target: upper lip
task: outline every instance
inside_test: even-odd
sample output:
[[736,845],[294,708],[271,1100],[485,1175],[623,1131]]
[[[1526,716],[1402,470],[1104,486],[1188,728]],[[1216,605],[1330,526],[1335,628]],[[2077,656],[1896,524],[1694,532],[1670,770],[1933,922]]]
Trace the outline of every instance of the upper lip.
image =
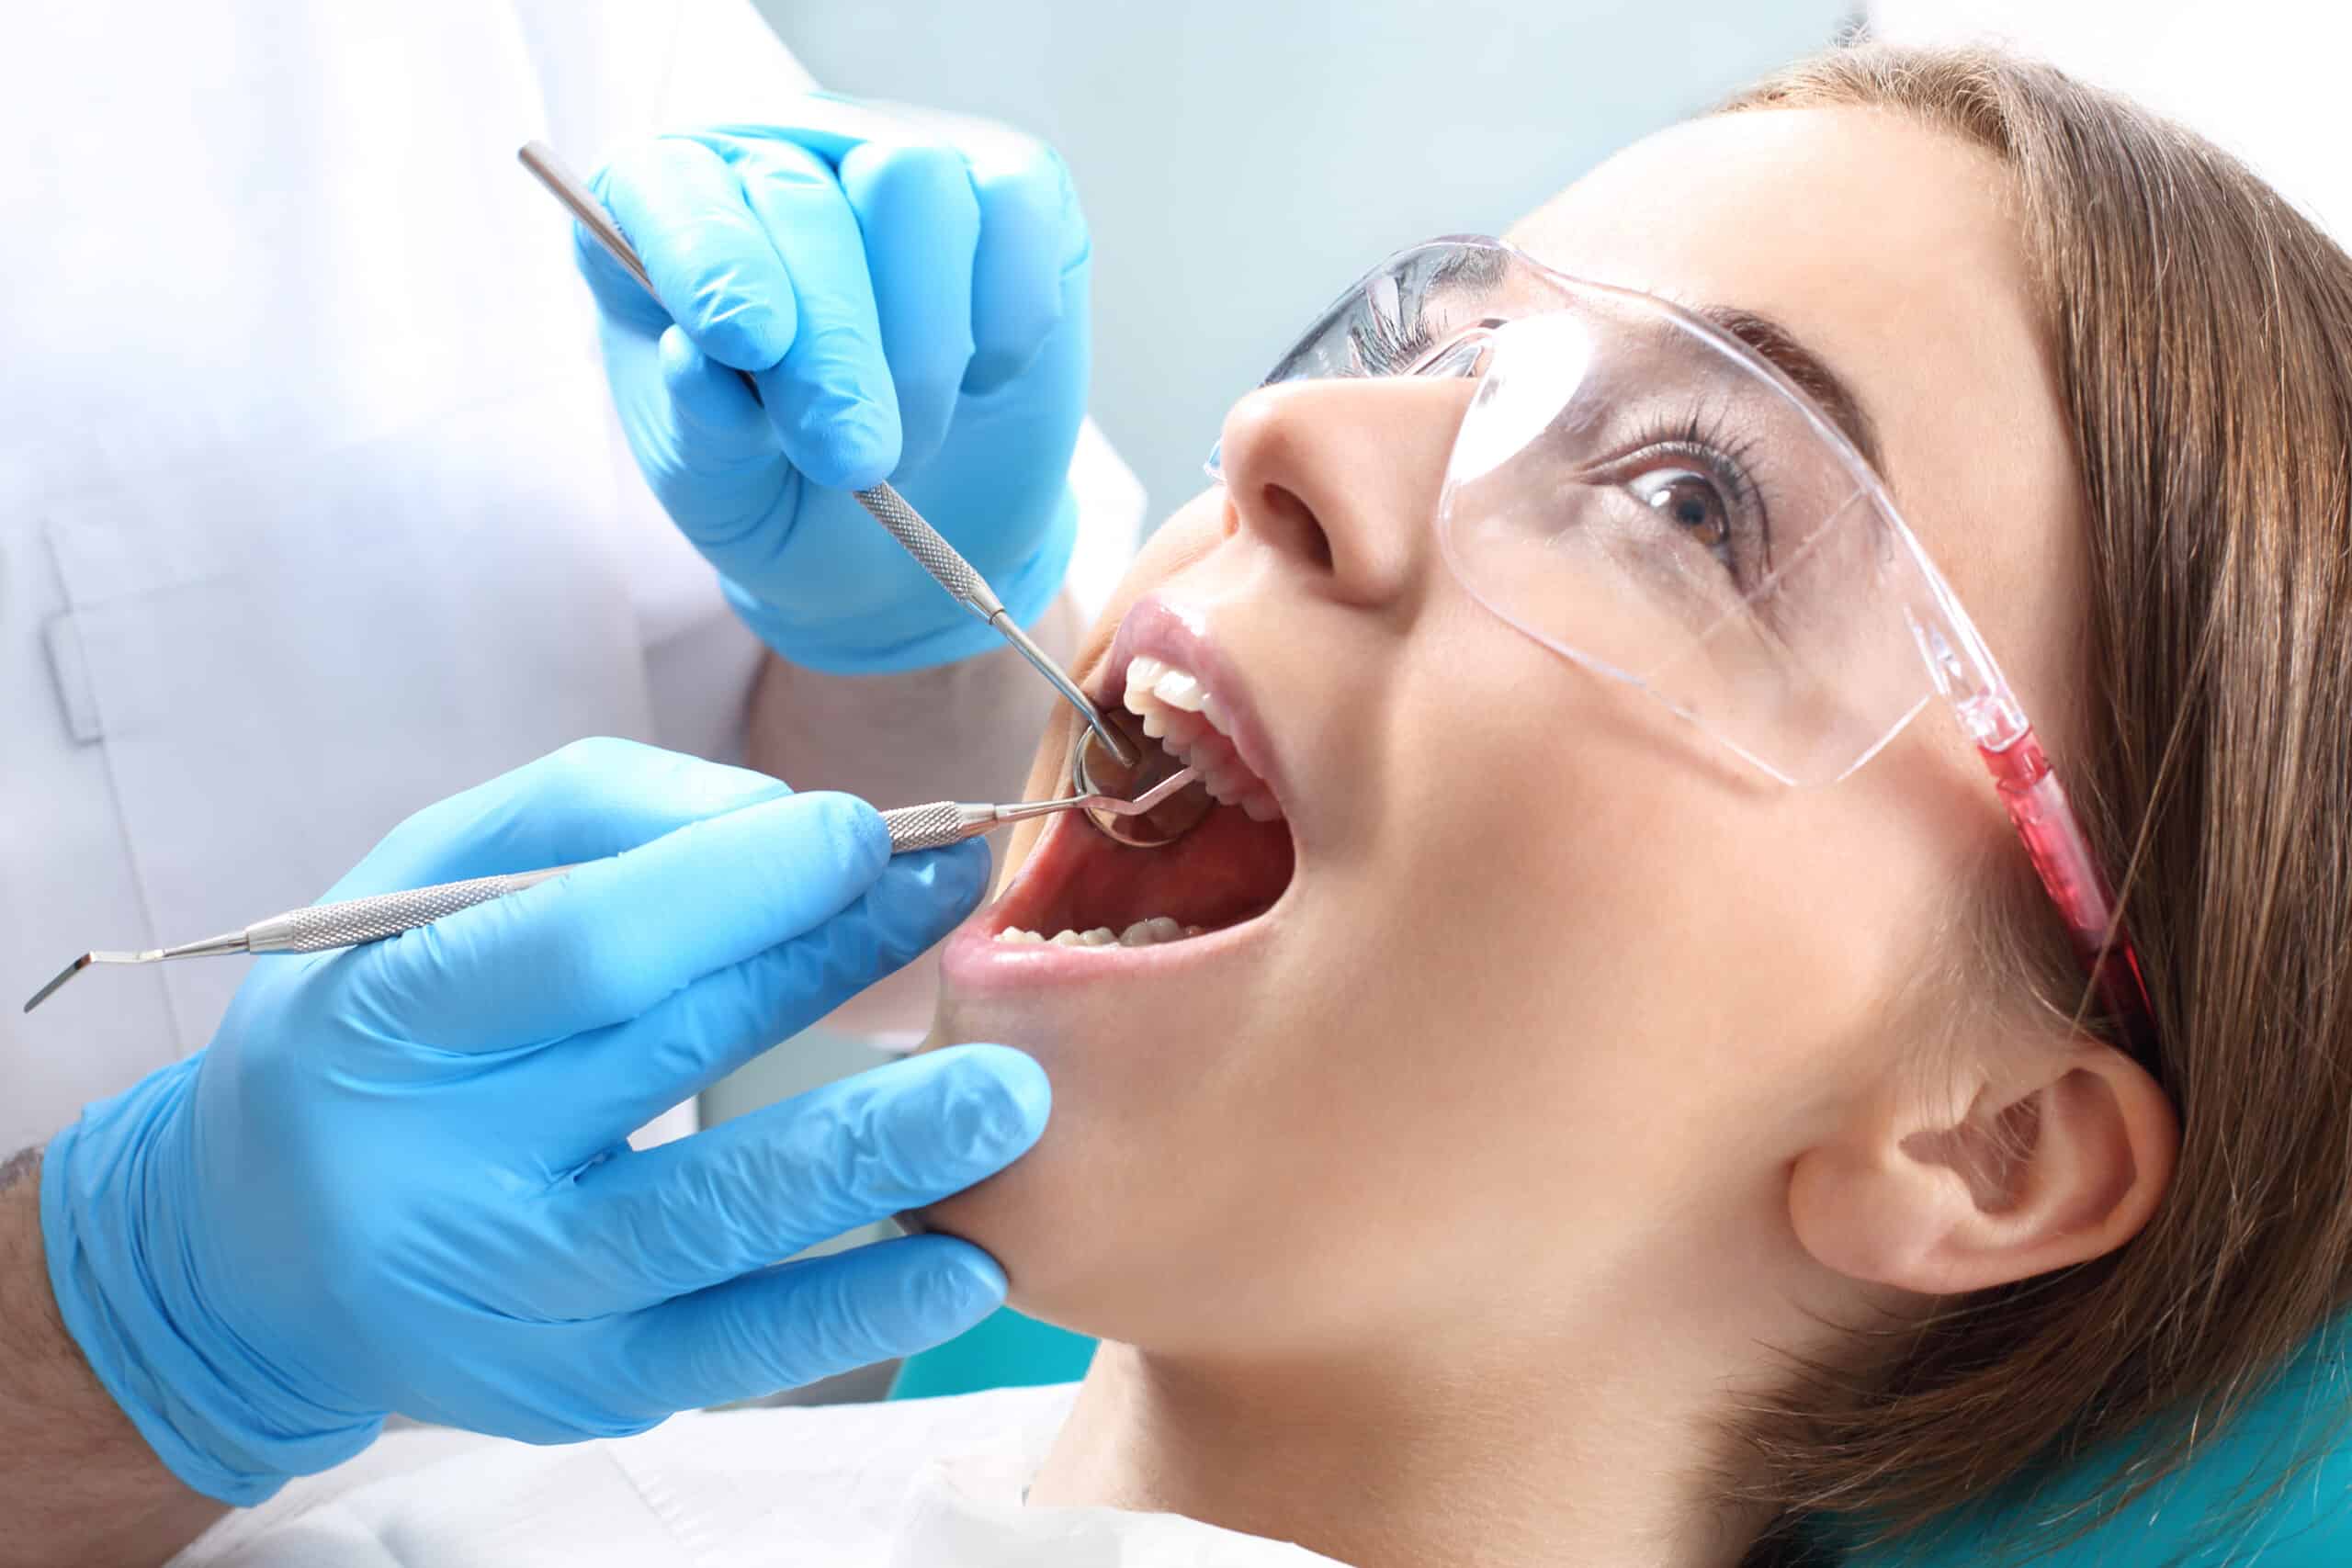
[[1112,691],[1097,699],[1102,706],[1122,706],[1127,665],[1137,656],[1155,657],[1192,673],[1216,697],[1239,761],[1264,784],[1287,813],[1287,795],[1280,766],[1252,696],[1238,670],[1212,639],[1200,612],[1150,594],[1139,600],[1124,615],[1106,660],[1105,673]]

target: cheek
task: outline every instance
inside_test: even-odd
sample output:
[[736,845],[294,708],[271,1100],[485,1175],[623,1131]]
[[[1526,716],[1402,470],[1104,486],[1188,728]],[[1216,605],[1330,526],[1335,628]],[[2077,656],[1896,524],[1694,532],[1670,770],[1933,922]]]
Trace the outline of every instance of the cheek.
[[1445,1063],[1453,1081],[1413,1105],[1412,1117],[1437,1119],[1468,1185],[1547,1190],[1552,1203],[1590,1204],[1605,1194],[1650,1203],[1660,1181],[1704,1186],[1748,1139],[1798,1136],[1799,1111],[1821,1093],[1824,1064],[1845,1059],[1842,1042],[1869,1036],[1911,963],[1936,881],[1917,806],[1859,778],[1835,790],[1792,791],[1748,775],[1638,693],[1595,679],[1517,636],[1479,639],[1477,659],[1411,666],[1396,696],[1418,716],[1398,726],[1383,769],[1382,818],[1396,829],[1340,898],[1385,910],[1359,973],[1372,993],[1356,1000],[1362,1041],[1390,1040],[1398,1070],[1430,1060]]

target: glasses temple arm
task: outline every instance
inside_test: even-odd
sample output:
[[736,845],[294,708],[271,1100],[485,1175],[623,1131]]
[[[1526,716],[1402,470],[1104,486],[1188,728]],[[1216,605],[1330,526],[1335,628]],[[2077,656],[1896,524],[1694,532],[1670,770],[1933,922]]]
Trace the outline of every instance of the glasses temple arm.
[[2116,909],[2115,899],[2072,807],[2030,723],[2002,745],[1979,743],[1978,750],[2043,886],[2062,914],[2078,958],[2091,977],[2106,1010],[2123,1027],[2133,1050],[2144,1057],[2154,1045],[2154,1014],[2137,956]]

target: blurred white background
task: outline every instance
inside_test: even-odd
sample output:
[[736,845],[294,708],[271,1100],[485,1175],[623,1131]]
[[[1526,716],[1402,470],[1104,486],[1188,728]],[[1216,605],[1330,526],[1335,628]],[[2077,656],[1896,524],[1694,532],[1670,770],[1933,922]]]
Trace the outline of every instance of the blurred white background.
[[2048,59],[2083,78],[2119,90],[2180,120],[2237,155],[2342,241],[2352,234],[2352,135],[2346,124],[2345,62],[2352,42],[2352,8],[2336,0],[1877,0],[1870,7],[1871,29],[1879,37],[1905,41],[1985,39]]

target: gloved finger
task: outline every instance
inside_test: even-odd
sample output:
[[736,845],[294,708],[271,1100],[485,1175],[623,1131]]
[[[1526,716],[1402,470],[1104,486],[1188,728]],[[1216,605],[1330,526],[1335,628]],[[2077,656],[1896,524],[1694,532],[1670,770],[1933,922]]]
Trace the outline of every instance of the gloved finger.
[[982,845],[970,844],[896,859],[853,906],[801,936],[698,980],[640,1017],[579,1037],[546,1059],[543,1088],[535,1097],[533,1145],[558,1166],[586,1162],[607,1138],[638,1127],[761,1053],[813,1024],[863,989],[922,954],[977,905],[987,886],[988,856]]
[[963,143],[980,214],[980,232],[974,261],[972,295],[974,353],[963,384],[967,392],[984,393],[1012,378],[1029,365],[1064,312],[1063,274],[1088,260],[1089,236],[1068,171],[1057,154],[1046,144],[997,127],[971,132]]
[[568,874],[348,953],[333,961],[350,1007],[369,1009],[386,1033],[454,1051],[489,1051],[556,1041],[642,1015],[692,982],[805,933],[851,905],[888,864],[889,839],[876,811],[850,795],[813,793],[767,800],[692,822],[636,849],[582,864]]
[[978,1247],[941,1235],[901,1238],[773,1268],[634,1314],[616,1324],[601,1377],[614,1402],[661,1413],[762,1395],[929,1348],[963,1332],[1002,1304],[1006,1284],[1001,1270]]
[[739,374],[699,351],[682,330],[672,325],[659,338],[660,395],[667,400],[659,423],[641,420],[638,427],[667,430],[673,460],[658,465],[650,475],[654,491],[679,528],[724,571],[733,567],[729,547],[771,526],[795,502],[801,480],[786,457],[773,424]]
[[580,1270],[587,1299],[628,1306],[686,1293],[763,1267],[854,1228],[943,1199],[1000,1170],[1033,1146],[1048,1119],[1051,1094],[1044,1071],[1031,1057],[1001,1046],[978,1045],[928,1053],[826,1085],[679,1140],[603,1162],[582,1172],[560,1196],[559,1221],[569,1267]]
[[[571,225],[573,261],[598,309],[600,331],[608,334],[616,330],[650,338],[673,323],[666,309],[582,225],[575,221]],[[608,188],[608,172],[600,168],[589,180],[592,195]]]
[[932,144],[876,141],[855,146],[840,158],[839,181],[863,235],[883,344],[902,429],[899,468],[912,469],[930,458],[944,439],[972,351],[972,271],[980,216],[964,160],[950,148]]
[[900,449],[900,417],[882,341],[865,243],[854,213],[828,164],[802,147],[769,138],[730,141],[732,167],[751,209],[772,239],[792,282],[798,329],[780,362],[757,373],[758,388],[791,462],[814,483],[828,489],[862,489],[879,481],[898,465]]
[[478,1432],[537,1445],[552,1445],[637,1435],[675,1413],[675,1409],[653,1407],[634,1393],[625,1407],[609,1397],[605,1366],[625,1323],[609,1318],[547,1318],[496,1316],[476,1320],[466,1354],[414,1360],[420,1371],[431,1365],[439,1377],[413,1377],[401,1401],[400,1415],[423,1423]]
[[598,738],[577,742],[419,811],[401,822],[355,868],[324,895],[325,899],[353,898],[456,880],[602,858],[647,843],[685,824],[791,793],[786,784],[771,776],[623,739]]
[[[707,355],[732,367],[756,372],[784,360],[801,330],[796,291],[768,228],[755,213],[737,175],[718,153],[696,140],[663,137],[628,149],[590,182],[639,255],[664,311]],[[604,300],[606,271],[590,267],[589,276]]]
[[670,466],[705,474],[773,457],[782,466],[782,448],[763,408],[740,373],[704,354],[682,329],[673,325],[662,334],[659,346],[662,389],[670,399],[670,422],[681,444],[677,463]]

